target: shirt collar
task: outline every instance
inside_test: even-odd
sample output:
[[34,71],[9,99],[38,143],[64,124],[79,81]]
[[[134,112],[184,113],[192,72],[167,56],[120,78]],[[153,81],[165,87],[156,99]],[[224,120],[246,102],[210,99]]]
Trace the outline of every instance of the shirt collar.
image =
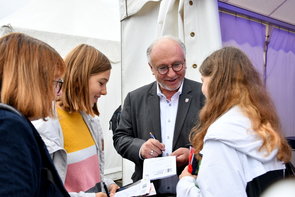
[[[161,91],[159,83],[157,81],[157,95],[161,97],[165,96],[163,97],[167,98],[166,97]],[[180,95],[182,93],[183,85],[184,80],[183,79],[180,87],[178,90],[173,96],[176,95]]]

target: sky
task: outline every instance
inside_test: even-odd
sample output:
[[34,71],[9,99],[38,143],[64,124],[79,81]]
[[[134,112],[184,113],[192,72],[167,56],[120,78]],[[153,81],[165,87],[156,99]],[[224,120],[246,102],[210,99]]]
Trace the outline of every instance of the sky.
[[120,41],[120,25],[119,4],[119,0],[8,0],[0,0],[0,26],[9,24],[15,27],[51,32],[67,34],[109,40]]

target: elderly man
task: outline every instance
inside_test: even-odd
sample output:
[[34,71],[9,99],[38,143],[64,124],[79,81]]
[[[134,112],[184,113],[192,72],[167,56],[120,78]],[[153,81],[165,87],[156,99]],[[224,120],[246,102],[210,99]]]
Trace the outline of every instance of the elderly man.
[[[120,122],[113,136],[114,146],[119,154],[123,157],[130,160],[135,163],[135,171],[132,177],[133,182],[142,178],[143,160],[149,158],[172,155],[176,156],[177,165],[179,174],[188,163],[189,147],[189,134],[192,127],[196,124],[199,111],[203,105],[204,101],[204,97],[201,91],[201,84],[185,78],[186,69],[185,56],[185,47],[183,43],[176,38],[169,36],[165,36],[153,42],[148,48],[147,53],[148,63],[157,81],[139,88],[129,93],[125,99]],[[176,176],[154,181],[158,196],[175,196],[178,177]]]

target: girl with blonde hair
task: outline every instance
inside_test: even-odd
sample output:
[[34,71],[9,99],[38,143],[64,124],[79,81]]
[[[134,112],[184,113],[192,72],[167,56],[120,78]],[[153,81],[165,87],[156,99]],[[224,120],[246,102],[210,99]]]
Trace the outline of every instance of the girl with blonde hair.
[[[64,78],[64,83],[62,93],[56,106],[58,119],[50,119],[47,121],[38,121],[33,123],[45,141],[57,169],[62,179],[67,190],[71,196],[84,196],[103,197],[109,192],[113,196],[118,187],[112,180],[104,176],[104,169],[103,134],[98,117],[99,113],[97,107],[97,102],[100,96],[108,94],[106,86],[109,80],[111,69],[111,63],[105,55],[95,48],[89,45],[81,44],[75,48],[66,56],[65,61],[67,67]],[[107,188],[104,190],[104,182]]]
[[54,166],[44,143],[36,130],[29,120],[41,119],[54,116],[52,104],[61,88],[62,82],[60,79],[64,73],[65,65],[60,55],[49,45],[41,41],[21,33],[12,33],[0,38],[0,142],[0,196],[7,196],[12,197],[16,196],[29,197],[51,196],[54,197],[69,196],[65,189],[59,176]]
[[201,160],[197,176],[189,173],[186,168],[180,176],[180,180],[177,186],[177,190],[178,196],[208,196],[247,197],[245,196],[257,197],[263,192],[266,187],[276,180],[283,178],[285,166],[284,163],[289,161],[291,156],[291,150],[281,132],[279,121],[274,107],[257,72],[248,58],[241,50],[233,47],[225,47],[215,52],[205,59],[200,68],[203,83],[202,90],[206,98],[206,103],[199,115],[200,119],[199,124],[192,129],[191,141],[198,159]]

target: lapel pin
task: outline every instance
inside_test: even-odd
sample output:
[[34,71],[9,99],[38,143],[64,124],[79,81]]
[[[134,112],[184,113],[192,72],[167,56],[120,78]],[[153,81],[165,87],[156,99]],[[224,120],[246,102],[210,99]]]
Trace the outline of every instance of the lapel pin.
[[186,103],[189,102],[189,98],[186,98],[185,101]]

